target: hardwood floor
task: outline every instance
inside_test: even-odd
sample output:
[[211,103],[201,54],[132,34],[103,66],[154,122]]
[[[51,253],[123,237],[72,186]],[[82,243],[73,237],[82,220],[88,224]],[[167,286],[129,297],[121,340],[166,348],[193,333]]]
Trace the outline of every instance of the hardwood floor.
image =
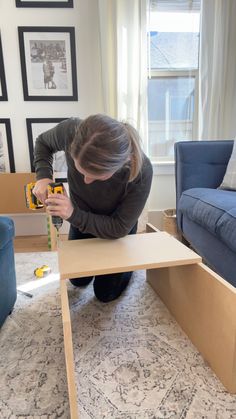
[[[14,242],[14,249],[16,253],[35,252],[43,252],[50,251],[50,250],[48,246],[48,236],[44,235],[38,235],[36,236],[21,236],[15,237]],[[67,235],[60,235],[60,240],[67,240]]]

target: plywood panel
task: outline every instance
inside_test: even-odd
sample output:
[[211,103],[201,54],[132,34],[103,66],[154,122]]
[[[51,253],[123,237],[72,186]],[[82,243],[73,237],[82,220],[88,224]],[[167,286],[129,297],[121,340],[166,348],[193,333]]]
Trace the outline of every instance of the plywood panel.
[[189,266],[181,266],[147,271],[147,277],[148,281],[163,301],[182,328],[219,378],[228,391],[232,393],[236,393],[236,289],[227,282],[204,265],[202,263]]
[[147,233],[127,236],[123,238],[115,240],[96,239],[76,240],[61,243],[58,250],[59,262],[59,267],[61,279],[74,278],[86,276],[122,272],[133,270],[179,265],[197,263],[201,261],[201,258],[191,250],[180,243],[167,233],[163,232],[155,232],[151,234]]
[[[28,183],[35,182],[35,173],[0,173],[0,188],[1,192],[0,209],[0,214],[7,214],[28,213],[32,213],[32,210],[27,209],[26,204],[24,190],[24,186]],[[44,208],[36,211],[39,212],[45,212]]]
[[62,318],[63,325],[64,341],[65,356],[67,376],[70,410],[70,419],[79,419],[78,415],[77,400],[77,394],[75,378],[74,358],[73,353],[72,333],[71,328],[71,321],[68,298],[66,281],[60,281],[61,291]]

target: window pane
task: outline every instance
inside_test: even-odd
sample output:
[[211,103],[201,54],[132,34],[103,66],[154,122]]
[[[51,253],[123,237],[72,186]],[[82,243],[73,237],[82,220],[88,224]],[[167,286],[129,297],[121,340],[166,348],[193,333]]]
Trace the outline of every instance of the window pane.
[[201,4],[201,0],[150,0],[149,2],[149,6],[151,11],[163,11],[167,12],[174,11],[183,11],[185,12],[200,11]]
[[198,68],[198,55],[199,33],[174,33],[160,32],[154,31],[150,33],[150,59],[151,69],[167,70],[168,69],[194,69]]
[[150,52],[149,67],[152,69],[166,70],[185,69],[198,69],[199,30],[200,13],[176,13],[152,12],[150,15],[149,33],[150,47]]
[[174,142],[181,140],[192,140],[194,109],[194,101],[195,77],[157,77],[159,78],[150,79],[148,83],[148,108],[149,130],[149,153],[152,158],[163,157],[167,157],[172,158],[174,150]]

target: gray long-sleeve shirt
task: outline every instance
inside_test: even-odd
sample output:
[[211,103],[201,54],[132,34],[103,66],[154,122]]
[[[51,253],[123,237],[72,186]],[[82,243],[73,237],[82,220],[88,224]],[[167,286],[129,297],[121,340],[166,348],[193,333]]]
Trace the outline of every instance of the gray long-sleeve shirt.
[[70,154],[70,146],[75,134],[75,130],[81,120],[77,118],[70,118],[60,123],[54,128],[43,133],[37,138],[35,146],[35,157],[34,161],[37,180],[44,178],[53,178],[53,153],[64,149],[68,168],[68,180],[70,196],[74,209],[72,214],[68,221],[83,233],[90,233],[96,237],[105,238],[118,238],[127,235],[137,221],[143,209],[149,194],[151,185],[153,172],[150,160],[144,154],[142,170],[136,179],[128,183],[129,175],[129,167],[124,167],[115,173],[112,177],[105,181],[95,181],[90,184],[84,184],[83,176],[75,167],[74,162]]

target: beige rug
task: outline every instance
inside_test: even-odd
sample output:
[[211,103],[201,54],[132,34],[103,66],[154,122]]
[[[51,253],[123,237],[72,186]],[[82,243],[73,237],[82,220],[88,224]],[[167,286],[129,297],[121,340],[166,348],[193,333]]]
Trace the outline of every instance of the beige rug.
[[[93,294],[92,284],[81,290],[70,285],[69,290],[71,308],[80,419],[156,419],[160,418],[229,419],[236,418],[236,397],[227,393],[153,291],[145,281],[145,273],[140,271],[135,273],[127,291],[116,301],[108,304],[98,303]],[[20,288],[33,294],[32,299],[19,294],[14,311],[0,330],[0,419],[44,419],[69,418],[68,399],[63,343],[57,263],[56,252],[40,253],[16,254],[17,283]],[[34,279],[33,269],[47,263],[52,269],[52,274],[44,279]]]

